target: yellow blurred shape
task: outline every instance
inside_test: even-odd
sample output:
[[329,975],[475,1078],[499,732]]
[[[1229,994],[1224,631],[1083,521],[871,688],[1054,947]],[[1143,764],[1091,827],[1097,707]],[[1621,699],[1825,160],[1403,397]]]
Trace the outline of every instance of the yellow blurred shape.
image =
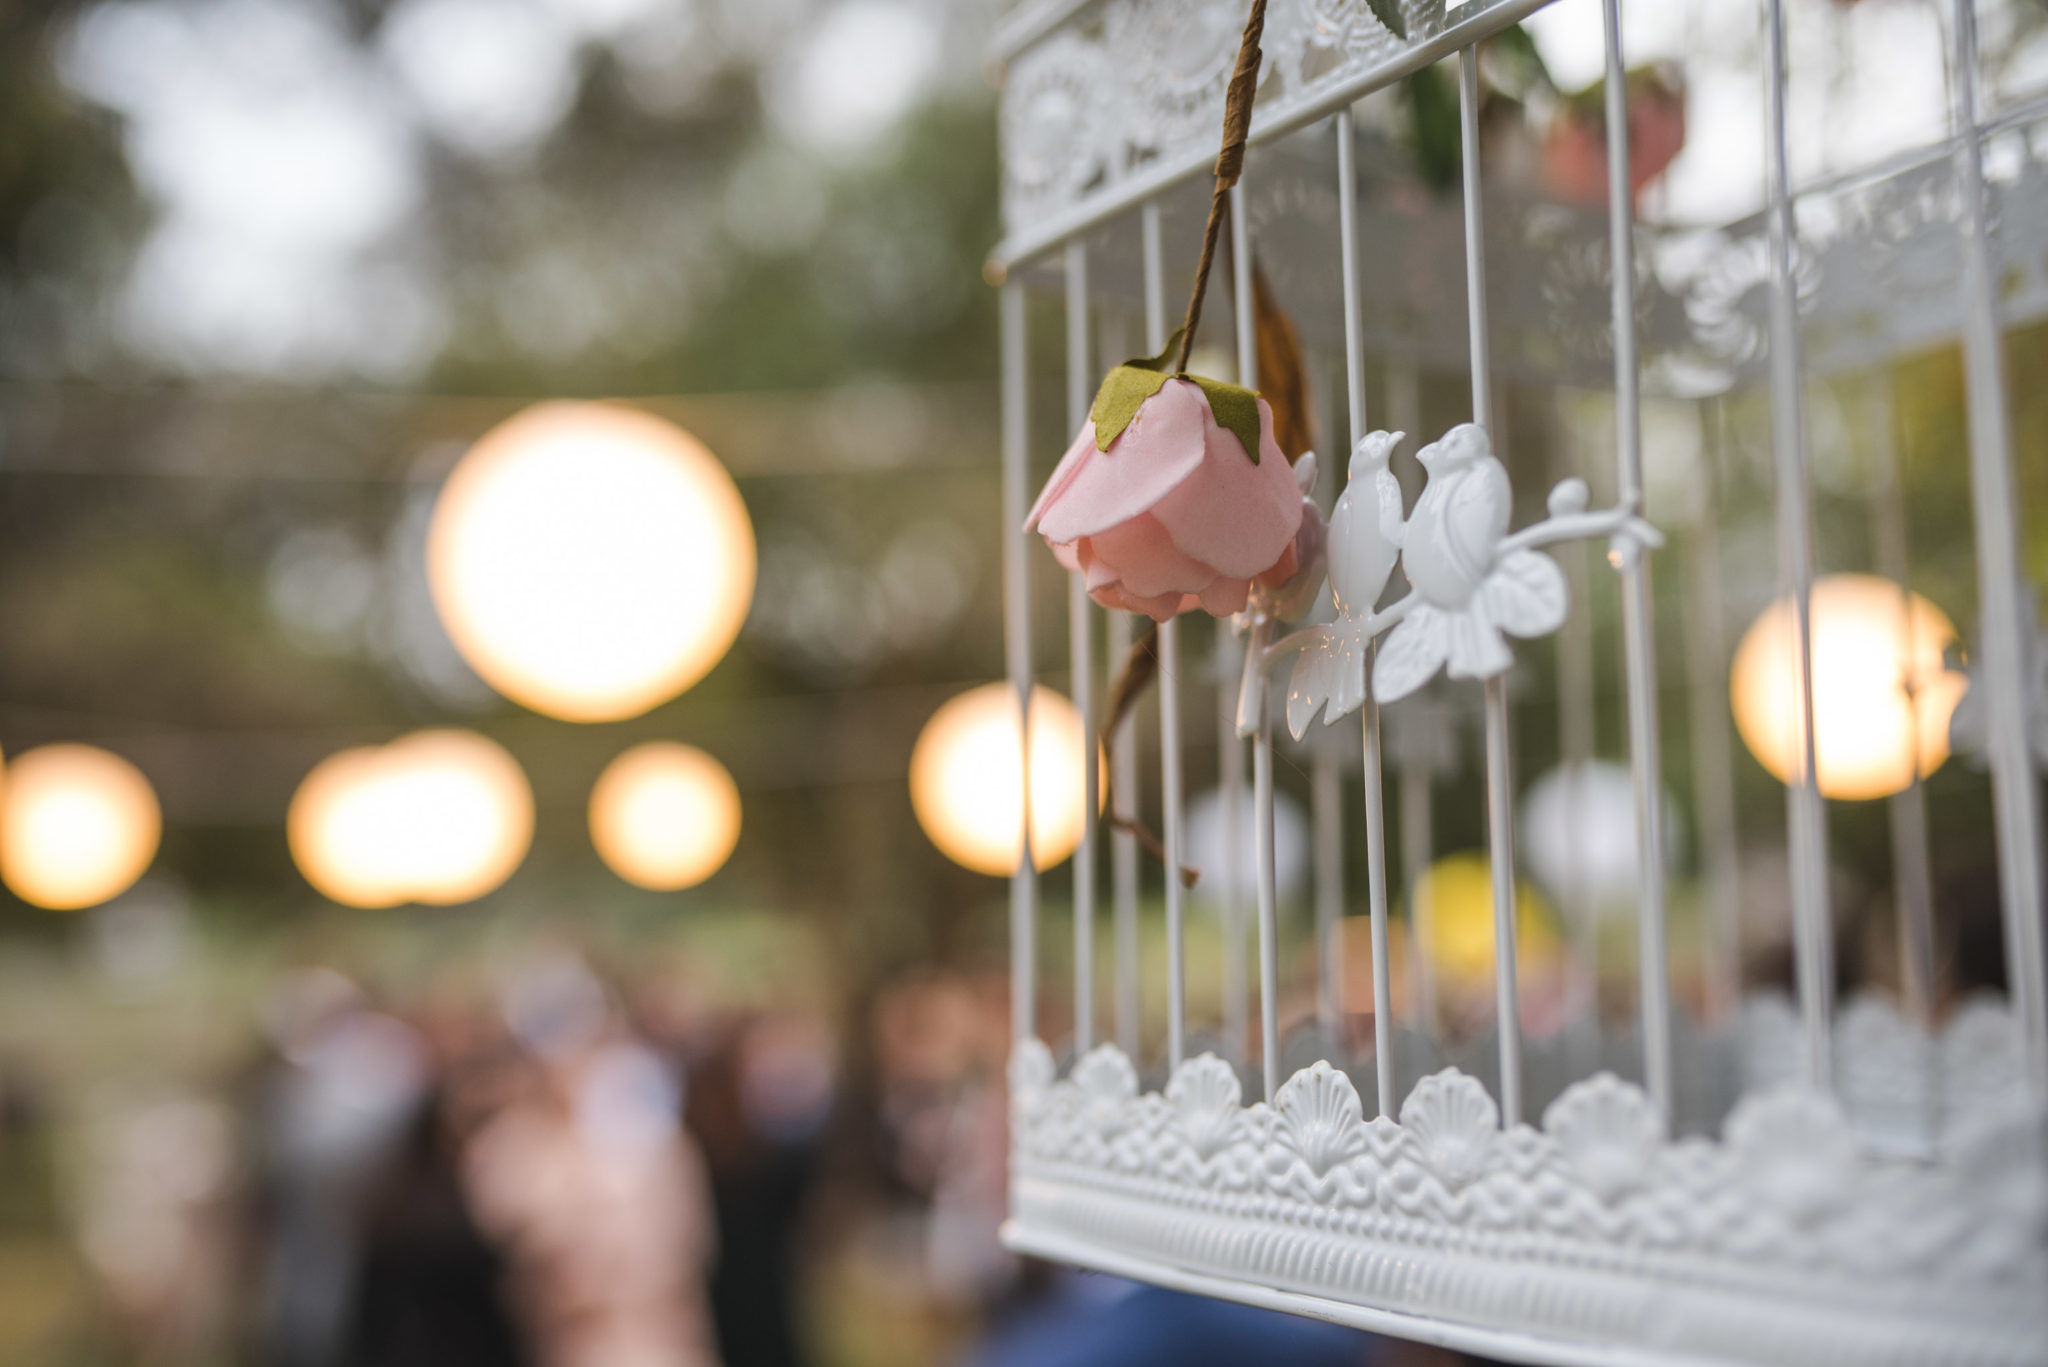
[[[911,757],[910,789],[914,810],[929,839],[950,858],[973,871],[1000,876],[1013,874],[1022,860],[1024,787],[1022,730],[1016,694],[1006,682],[972,688],[941,706],[923,727]],[[1041,870],[1068,858],[1079,842],[1084,821],[1085,747],[1088,743],[1078,711],[1066,698],[1040,686],[1031,694],[1030,791],[1033,864]]]
[[[1936,605],[1888,580],[1865,574],[1835,574],[1814,582],[1810,610],[1816,763],[1821,793],[1832,798],[1869,799],[1899,792],[1918,775],[1931,775],[1949,756],[1949,720],[1968,683],[1963,675],[1943,668],[1944,649],[1956,639],[1952,622]],[[1765,610],[1747,630],[1734,656],[1730,687],[1735,721],[1746,745],[1764,767],[1783,782],[1793,782],[1803,770],[1800,705],[1795,685],[1794,617],[1788,600],[1780,600]]]
[[[1494,912],[1490,861],[1483,855],[1468,852],[1447,855],[1431,866],[1423,880],[1422,894],[1427,904],[1427,934],[1419,943],[1441,980],[1452,986],[1470,986],[1492,982],[1495,956]],[[1555,955],[1558,948],[1550,907],[1525,880],[1516,880],[1516,927],[1518,964],[1524,972]]]
[[82,744],[54,744],[26,751],[9,762],[0,793],[0,876],[20,899],[54,911],[79,909],[103,903],[129,888],[147,869],[159,845],[162,823],[158,800],[148,780],[129,761],[104,750]]
[[635,746],[616,757],[596,780],[588,807],[592,840],[605,863],[629,883],[656,890],[680,890],[702,882],[722,868],[737,843],[743,813],[738,789],[726,768],[706,752],[680,743],[656,741]]
[[329,899],[354,907],[381,907],[413,902],[443,906],[475,900],[502,884],[524,859],[532,837],[535,804],[526,777],[514,758],[498,744],[472,732],[450,729],[413,733],[380,747],[359,747],[338,752],[317,765],[300,784],[288,811],[287,834],[293,858],[308,882]]
[[636,716],[692,686],[722,658],[743,624],[754,589],[757,550],[746,507],[726,470],[699,440],[663,419],[611,403],[551,402],[527,409],[484,435],[461,459],[443,487],[432,516],[427,547],[428,579],[439,616],[464,659],[495,689],[520,704],[561,719],[592,723]]

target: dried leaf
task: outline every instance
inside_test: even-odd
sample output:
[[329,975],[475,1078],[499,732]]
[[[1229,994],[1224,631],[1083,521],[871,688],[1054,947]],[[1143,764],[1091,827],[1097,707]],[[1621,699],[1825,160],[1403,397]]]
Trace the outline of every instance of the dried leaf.
[[1141,633],[1133,643],[1110,687],[1099,741],[1107,749],[1137,699],[1156,676],[1158,667],[1157,624],[1147,618]]
[[1259,395],[1248,389],[1200,376],[1188,375],[1181,377],[1191,380],[1200,387],[1208,400],[1217,424],[1236,435],[1249,458],[1256,464],[1260,462],[1260,421],[1258,409]]
[[1255,263],[1253,270],[1254,324],[1259,392],[1272,410],[1276,442],[1291,464],[1314,447],[1302,349],[1297,328],[1278,301],[1263,272]]

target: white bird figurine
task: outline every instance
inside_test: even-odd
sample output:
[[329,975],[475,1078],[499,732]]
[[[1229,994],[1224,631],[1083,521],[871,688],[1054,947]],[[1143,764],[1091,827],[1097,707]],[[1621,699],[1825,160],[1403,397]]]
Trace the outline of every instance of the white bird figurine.
[[1356,619],[1370,615],[1398,559],[1403,538],[1403,501],[1399,482],[1388,467],[1391,454],[1406,434],[1376,430],[1358,440],[1350,460],[1346,488],[1333,509],[1328,530],[1328,574],[1334,602],[1342,615]]
[[1409,523],[1403,566],[1416,591],[1431,605],[1452,610],[1464,607],[1492,567],[1496,551],[1508,530],[1513,495],[1505,467],[1492,455],[1486,430],[1470,423],[1453,427],[1438,441],[1425,446],[1418,456],[1429,477]]
[[1491,678],[1510,668],[1514,659],[1502,633],[1525,637],[1546,634],[1562,623],[1569,602],[1564,580],[1554,561],[1530,548],[1502,551],[1512,510],[1512,492],[1506,469],[1492,454],[1486,431],[1463,423],[1418,453],[1429,478],[1403,533],[1402,565],[1419,601],[1382,644],[1373,671],[1374,695],[1384,703],[1408,695],[1443,668],[1454,678]]

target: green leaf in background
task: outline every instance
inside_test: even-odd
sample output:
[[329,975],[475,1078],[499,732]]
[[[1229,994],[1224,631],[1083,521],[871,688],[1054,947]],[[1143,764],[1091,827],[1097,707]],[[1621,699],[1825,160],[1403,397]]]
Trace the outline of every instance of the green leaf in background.
[[1366,0],[1367,7],[1375,17],[1396,37],[1405,41],[1408,37],[1400,5],[1400,0]]
[[1189,375],[1184,377],[1199,385],[1208,400],[1217,424],[1237,436],[1247,455],[1257,465],[1260,461],[1260,420],[1258,408],[1258,395],[1252,390],[1203,377]]
[[1170,377],[1161,371],[1126,363],[1111,370],[1099,390],[1090,411],[1098,450],[1106,451],[1134,419],[1144,402],[1158,392]]

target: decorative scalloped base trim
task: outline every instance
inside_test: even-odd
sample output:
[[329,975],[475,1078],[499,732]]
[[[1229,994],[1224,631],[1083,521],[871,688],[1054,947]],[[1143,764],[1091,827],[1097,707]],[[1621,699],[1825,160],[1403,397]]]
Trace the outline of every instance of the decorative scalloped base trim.
[[1003,1243],[1014,1252],[1174,1289],[1341,1324],[1358,1329],[1496,1359],[1545,1367],[1719,1367],[1713,1359],[1605,1344],[1593,1344],[1482,1328],[1197,1272],[1157,1260],[1121,1253],[1095,1242],[1013,1220],[1002,1226]]
[[1131,1062],[1112,1046],[1098,1046],[1060,1080],[1042,1042],[1025,1040],[1013,1057],[1012,1247],[1143,1279],[1521,1361],[1777,1367],[2048,1367],[2048,1122],[2020,1097],[1970,1121],[1931,1163],[1863,1152],[1832,1099],[1792,1088],[1749,1098],[1730,1116],[1723,1141],[1672,1140],[1641,1090],[1602,1073],[1573,1085],[1545,1111],[1542,1127],[1501,1127],[1497,1108],[1477,1081],[1451,1068],[1420,1080],[1394,1119],[1366,1120],[1350,1079],[1323,1061],[1295,1073],[1268,1104],[1242,1105],[1235,1071],[1212,1055],[1184,1061],[1163,1092],[1140,1095]]

